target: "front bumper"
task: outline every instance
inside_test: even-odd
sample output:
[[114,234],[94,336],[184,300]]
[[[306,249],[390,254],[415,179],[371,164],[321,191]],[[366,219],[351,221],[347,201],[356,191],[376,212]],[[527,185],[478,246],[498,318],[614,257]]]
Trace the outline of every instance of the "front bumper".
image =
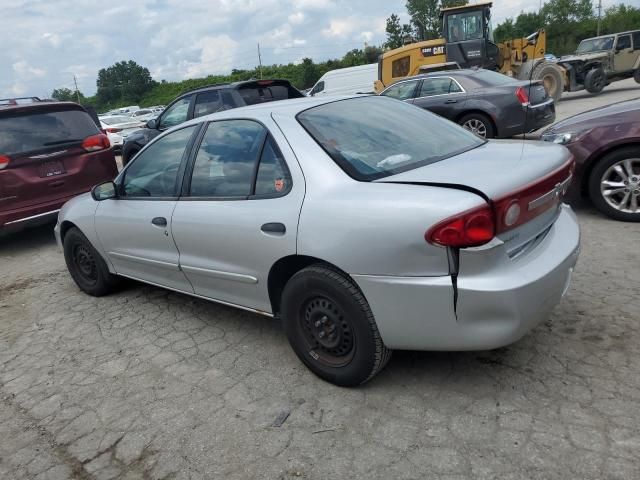
[[559,216],[544,238],[527,252],[513,259],[509,258],[503,246],[499,245],[489,248],[466,249],[460,252],[460,270],[457,279],[457,300],[454,306],[454,289],[451,277],[392,277],[353,275],[369,303],[385,345],[394,349],[463,351],[493,349],[513,343],[546,318],[567,290],[573,269],[577,261],[580,243],[580,234],[577,219],[568,206],[563,206]]

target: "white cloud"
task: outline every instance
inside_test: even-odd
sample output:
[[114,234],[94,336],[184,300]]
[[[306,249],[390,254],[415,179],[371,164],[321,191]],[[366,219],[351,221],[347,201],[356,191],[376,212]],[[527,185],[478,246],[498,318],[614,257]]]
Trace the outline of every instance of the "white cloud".
[[41,77],[46,74],[46,70],[44,69],[30,66],[26,61],[21,61],[13,63],[12,68],[19,78],[27,77],[30,76]]
[[[400,14],[403,21],[408,21],[403,1],[373,0],[201,0],[112,0],[96,13],[95,1],[86,0],[0,0],[2,20],[0,32],[0,66],[5,66],[0,75],[0,97],[15,95],[49,95],[54,88],[74,88],[73,73],[77,76],[79,89],[88,96],[95,93],[98,70],[119,61],[131,59],[148,68],[156,80],[176,80],[213,73],[227,73],[233,68],[253,68],[257,63],[257,43],[261,44],[264,64],[295,62],[307,56],[317,61],[340,57],[348,50],[368,44],[379,45],[385,40],[385,19],[393,13]],[[494,24],[523,10],[538,8],[538,3],[523,0],[495,0],[493,10]],[[640,0],[625,0],[629,4],[640,7]],[[606,7],[616,0],[603,0]]]

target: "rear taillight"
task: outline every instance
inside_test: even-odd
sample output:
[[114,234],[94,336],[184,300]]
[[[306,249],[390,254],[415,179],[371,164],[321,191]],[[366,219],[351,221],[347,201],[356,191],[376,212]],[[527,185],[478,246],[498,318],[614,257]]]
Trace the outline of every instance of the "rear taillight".
[[1,155],[0,156],[0,170],[1,170],[7,167],[10,161],[9,157]]
[[105,132],[110,133],[116,133],[122,131],[122,129],[120,128],[107,128],[106,127]]
[[98,134],[91,136],[84,139],[82,146],[87,152],[91,152],[110,148],[110,143],[108,137],[104,134]]
[[494,214],[488,205],[468,211],[447,219],[437,224],[425,233],[425,239],[430,243],[448,247],[461,248],[479,246],[489,242],[495,235],[495,227]]
[[441,246],[461,248],[478,246],[488,243],[493,237],[522,225],[559,204],[565,195],[570,184],[575,167],[573,156],[564,165],[540,179],[509,194],[492,201],[492,206],[488,205],[464,212],[444,220],[427,231],[425,235],[427,242]]
[[516,96],[519,102],[523,105],[528,105],[529,103],[529,96],[526,90],[522,87],[517,87],[515,93]]
[[521,188],[514,192],[494,200],[494,209],[496,217],[496,234],[510,230],[525,223],[558,205],[563,199],[570,185],[575,165],[573,156],[563,166],[534,182]]

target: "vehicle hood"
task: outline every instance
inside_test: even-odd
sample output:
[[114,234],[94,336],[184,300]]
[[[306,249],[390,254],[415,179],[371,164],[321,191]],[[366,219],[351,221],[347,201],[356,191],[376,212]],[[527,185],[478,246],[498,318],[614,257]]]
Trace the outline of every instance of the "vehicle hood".
[[536,141],[508,140],[492,140],[474,149],[432,164],[378,180],[380,182],[443,184],[463,186],[481,192],[488,198],[495,199],[513,193],[516,189],[536,181],[564,165],[570,157],[569,150],[559,145]]
[[563,132],[575,129],[580,129],[593,127],[597,125],[605,125],[610,122],[621,123],[625,123],[627,118],[631,121],[640,117],[640,99],[621,102],[587,111],[573,116],[558,122],[545,131],[548,132]]
[[608,57],[608,51],[602,51],[600,52],[592,52],[581,54],[574,54],[563,56],[558,59],[558,62],[587,61],[590,60],[600,59]]

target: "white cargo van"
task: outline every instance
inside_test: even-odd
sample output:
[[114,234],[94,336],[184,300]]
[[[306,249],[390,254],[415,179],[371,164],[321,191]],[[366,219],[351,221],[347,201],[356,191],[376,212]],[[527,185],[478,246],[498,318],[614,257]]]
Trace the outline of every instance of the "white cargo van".
[[309,96],[322,95],[349,95],[361,93],[374,93],[374,83],[378,78],[378,63],[372,64],[338,69],[327,72],[320,78],[308,94]]

